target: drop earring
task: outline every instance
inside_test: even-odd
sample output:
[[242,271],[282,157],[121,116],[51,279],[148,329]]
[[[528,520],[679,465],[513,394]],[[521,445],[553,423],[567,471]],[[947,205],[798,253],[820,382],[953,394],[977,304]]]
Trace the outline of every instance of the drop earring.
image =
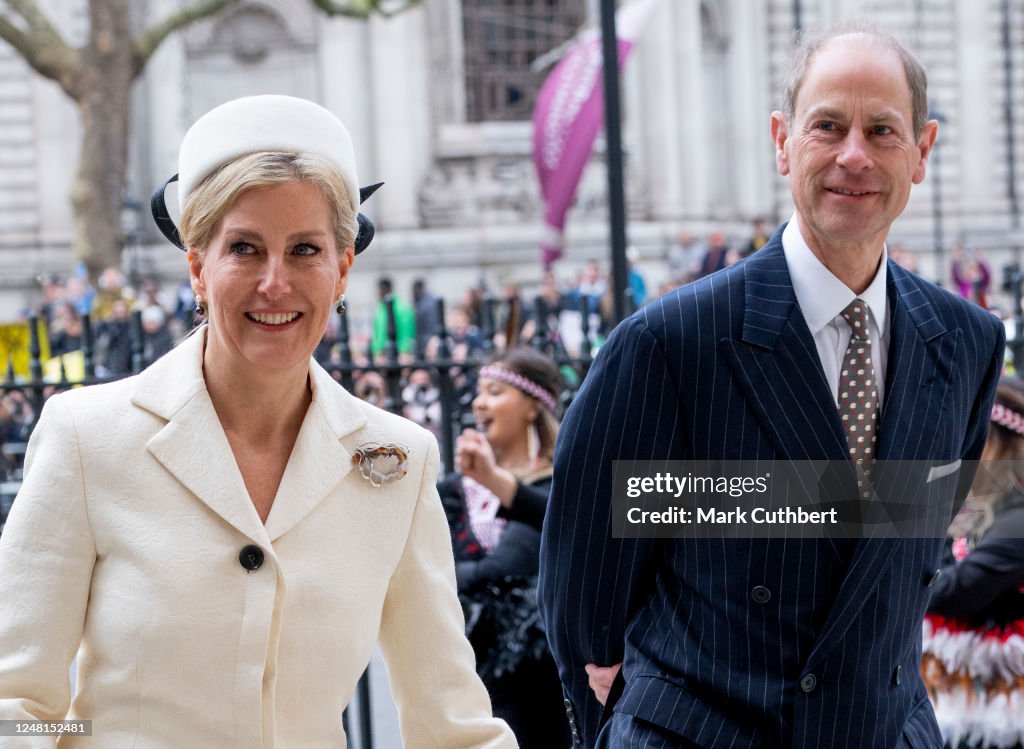
[[527,437],[527,450],[531,468],[536,467],[539,458],[540,450],[540,437],[538,428],[536,424],[536,419],[528,424]]
[[203,298],[200,294],[195,294],[195,309],[197,313],[201,316],[205,317],[207,313],[206,303]]
[[336,304],[336,311],[338,315],[342,315],[346,312],[346,307],[344,294],[342,294]]

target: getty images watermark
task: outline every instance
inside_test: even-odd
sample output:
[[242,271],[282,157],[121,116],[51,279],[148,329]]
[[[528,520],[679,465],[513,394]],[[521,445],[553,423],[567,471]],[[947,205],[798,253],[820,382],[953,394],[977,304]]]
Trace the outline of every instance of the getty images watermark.
[[943,538],[980,464],[949,460],[925,461],[878,461],[866,473],[848,461],[622,461],[614,462],[613,537],[622,538]]

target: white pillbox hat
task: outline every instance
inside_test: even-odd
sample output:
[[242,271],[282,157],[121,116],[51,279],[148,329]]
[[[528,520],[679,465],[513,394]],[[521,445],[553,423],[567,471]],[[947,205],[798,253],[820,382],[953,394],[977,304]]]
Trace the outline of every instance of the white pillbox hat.
[[339,170],[344,180],[354,212],[358,211],[360,196],[354,151],[350,135],[343,123],[331,112],[319,105],[304,99],[280,95],[259,95],[232,100],[215,108],[196,121],[186,133],[179,150],[178,189],[179,208],[183,210],[188,197],[197,186],[218,168],[245,155],[260,152],[307,153],[318,155],[332,162]]

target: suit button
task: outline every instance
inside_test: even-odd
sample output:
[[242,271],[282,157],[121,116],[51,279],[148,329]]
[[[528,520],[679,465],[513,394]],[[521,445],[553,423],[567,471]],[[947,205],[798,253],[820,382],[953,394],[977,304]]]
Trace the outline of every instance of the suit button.
[[893,674],[893,680],[896,685],[900,685],[902,680],[902,666],[897,666]]
[[752,588],[751,595],[753,601],[759,604],[764,604],[770,601],[772,595],[770,590],[766,586],[759,585]]
[[943,574],[941,569],[937,569],[930,577],[927,583],[927,587],[931,588],[939,577]]
[[582,742],[581,738],[578,732],[574,726],[571,733],[572,737],[573,744],[581,744]]
[[264,561],[264,552],[258,547],[254,545],[248,545],[243,548],[239,555],[239,561],[243,568],[249,571],[254,571],[260,568]]
[[568,710],[571,709],[572,705],[571,701],[567,698],[563,700],[564,707]]
[[814,674],[808,674],[801,678],[799,683],[803,692],[808,693],[812,692],[816,687],[817,681]]

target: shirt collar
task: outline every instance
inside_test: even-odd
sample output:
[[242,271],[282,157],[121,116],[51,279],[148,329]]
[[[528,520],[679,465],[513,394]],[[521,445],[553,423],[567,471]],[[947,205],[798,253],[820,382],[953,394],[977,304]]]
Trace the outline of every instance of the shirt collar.
[[879,331],[886,330],[888,311],[886,290],[887,280],[887,247],[883,246],[883,255],[874,279],[866,290],[860,295],[856,294],[825,267],[809,247],[800,231],[798,217],[795,213],[783,232],[782,240],[785,257],[796,297],[812,336],[814,336],[837,317],[858,296],[867,303],[873,319]]

